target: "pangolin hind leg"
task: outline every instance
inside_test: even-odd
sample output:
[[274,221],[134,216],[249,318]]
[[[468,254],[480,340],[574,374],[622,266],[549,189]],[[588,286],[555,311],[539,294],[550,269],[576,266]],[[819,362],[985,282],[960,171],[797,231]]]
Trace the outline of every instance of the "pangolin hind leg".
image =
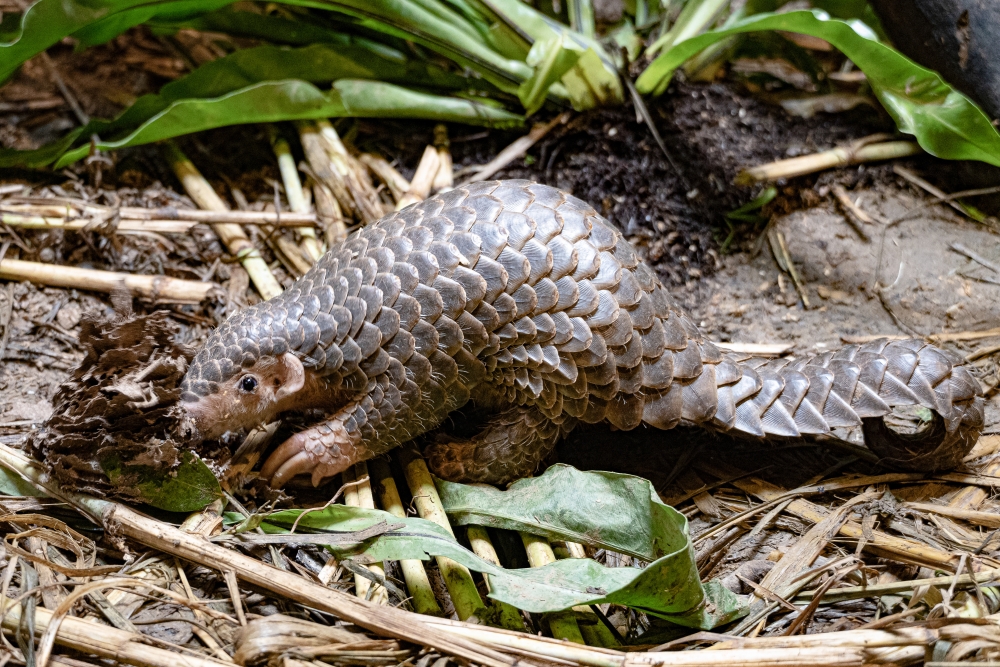
[[433,444],[424,451],[430,470],[443,479],[467,483],[484,483],[502,485],[521,477],[530,476],[544,459],[551,453],[556,443],[576,425],[576,419],[565,415],[553,420],[535,406],[519,406],[506,409],[493,416],[478,434],[469,439]]

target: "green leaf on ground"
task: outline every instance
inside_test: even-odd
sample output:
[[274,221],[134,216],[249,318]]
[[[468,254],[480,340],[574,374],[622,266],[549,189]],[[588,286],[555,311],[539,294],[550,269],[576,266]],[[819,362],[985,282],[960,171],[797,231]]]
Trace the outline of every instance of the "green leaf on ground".
[[0,495],[16,497],[44,497],[48,495],[40,491],[19,476],[15,473],[5,468],[0,468]]
[[[403,523],[404,527],[358,544],[339,544],[327,547],[340,557],[363,556],[367,562],[445,556],[490,577],[491,597],[530,612],[542,613],[566,610],[578,605],[613,603],[632,607],[682,625],[710,629],[746,613],[742,600],[715,582],[700,584],[684,516],[660,502],[648,481],[632,476],[600,472],[583,472],[562,465],[550,468],[542,477],[516,482],[507,492],[440,481],[443,504],[457,525],[476,524],[520,530],[606,548],[651,561],[646,567],[607,568],[590,559],[566,559],[538,568],[505,570],[486,562],[458,543],[448,531],[433,523],[417,518],[400,519],[385,512],[335,505],[318,512],[307,512],[299,521],[297,532],[350,532],[364,530],[380,522]],[[261,525],[268,533],[289,528],[303,511],[289,510],[269,515]]]
[[163,510],[173,512],[191,512],[199,510],[223,495],[219,482],[213,473],[201,459],[191,452],[186,451],[181,453],[181,461],[178,467],[169,473],[155,470],[147,466],[126,465],[114,454],[101,461],[101,465],[110,482],[138,501]]
[[643,94],[659,94],[665,91],[676,68],[705,48],[732,35],[767,30],[780,30],[805,34],[826,40],[840,50],[863,71],[875,94],[895,121],[900,131],[914,136],[925,151],[940,158],[977,160],[1000,166],[1000,134],[983,111],[968,98],[950,86],[936,73],[918,65],[889,46],[878,42],[870,28],[858,21],[833,19],[820,10],[751,16],[726,28],[708,32],[678,43],[656,58],[637,79],[636,86]]

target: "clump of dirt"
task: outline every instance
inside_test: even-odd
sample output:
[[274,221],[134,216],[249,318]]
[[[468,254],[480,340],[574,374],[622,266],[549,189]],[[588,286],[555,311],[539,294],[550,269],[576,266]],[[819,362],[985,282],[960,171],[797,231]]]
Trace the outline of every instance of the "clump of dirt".
[[[174,439],[172,432],[177,422],[173,411],[180,394],[180,384],[193,353],[192,349],[174,342],[178,327],[170,321],[168,311],[157,311],[147,315],[132,315],[127,300],[118,297],[116,301],[117,316],[109,320],[89,315],[81,322],[80,343],[86,356],[54,395],[52,415],[41,429],[30,438],[28,445],[31,455],[45,462],[51,473],[63,488],[131,500],[142,498],[137,488],[141,469],[167,475],[180,464],[184,445]],[[110,465],[115,471],[113,484],[106,472]]]

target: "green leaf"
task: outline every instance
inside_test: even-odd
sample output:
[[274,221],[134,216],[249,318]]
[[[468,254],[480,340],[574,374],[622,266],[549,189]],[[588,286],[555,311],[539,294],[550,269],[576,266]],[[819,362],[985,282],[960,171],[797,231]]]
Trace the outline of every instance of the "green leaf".
[[[473,101],[424,94],[382,82],[344,79],[336,82],[331,90],[324,92],[307,82],[295,80],[264,82],[241,88],[223,96],[208,99],[196,98],[175,100],[121,139],[97,141],[92,145],[98,150],[104,151],[149,143],[209,129],[238,124],[338,117],[417,118],[502,127],[517,127],[524,121],[520,116]],[[79,129],[56,146],[48,146],[37,151],[0,151],[0,166],[36,165],[56,162],[56,169],[86,157],[92,147],[89,143],[67,151],[67,143],[82,133]],[[97,130],[88,125],[86,136]],[[138,115],[134,108],[125,113]]]
[[130,28],[152,20],[181,21],[231,4],[236,0],[181,0],[172,2],[163,2],[141,5],[126,11],[119,11],[74,32],[73,36],[79,41],[79,48],[85,48],[107,42]]
[[[296,531],[349,532],[364,530],[380,522],[403,523],[404,527],[356,545],[338,544],[327,547],[341,558],[361,554],[369,561],[445,556],[490,577],[491,597],[528,611],[539,613],[561,611],[582,604],[614,603],[633,607],[686,626],[709,629],[746,613],[742,600],[712,581],[703,587],[699,580],[684,516],[659,501],[648,481],[625,475],[597,472],[581,472],[567,466],[553,466],[542,477],[518,482],[505,491],[441,482],[442,501],[454,522],[463,525],[473,523],[522,530],[621,551],[651,562],[644,568],[607,568],[590,559],[565,559],[539,568],[504,570],[485,561],[460,545],[445,528],[418,518],[401,519],[384,512],[337,505],[303,515]],[[292,526],[303,510],[289,510],[269,515],[261,526],[268,533]]]
[[949,85],[936,73],[918,65],[890,47],[877,41],[869,28],[860,22],[832,19],[822,11],[814,10],[752,16],[724,29],[714,31],[680,42],[656,58],[639,77],[636,84],[641,93],[659,94],[665,91],[676,68],[701,50],[731,35],[766,30],[780,30],[801,33],[824,39],[839,49],[863,71],[875,94],[894,120],[901,132],[914,135],[921,147],[929,153],[941,158],[977,160],[1000,166],[1000,134],[987,117],[972,101]]
[[40,491],[19,476],[15,473],[5,468],[0,468],[0,495],[16,497],[44,497],[48,495]]
[[582,54],[581,50],[571,43],[567,49],[564,44],[564,36],[560,34],[548,39],[535,42],[527,57],[527,64],[535,68],[531,77],[522,83],[518,90],[519,99],[526,110],[526,115],[532,115],[543,105],[551,85],[561,79],[577,62]]
[[173,512],[190,512],[199,510],[223,495],[220,485],[214,474],[201,459],[191,452],[186,451],[181,454],[181,461],[176,470],[166,473],[144,466],[125,465],[116,455],[110,455],[101,461],[101,465],[111,484],[120,487],[124,492],[142,502],[162,510]]

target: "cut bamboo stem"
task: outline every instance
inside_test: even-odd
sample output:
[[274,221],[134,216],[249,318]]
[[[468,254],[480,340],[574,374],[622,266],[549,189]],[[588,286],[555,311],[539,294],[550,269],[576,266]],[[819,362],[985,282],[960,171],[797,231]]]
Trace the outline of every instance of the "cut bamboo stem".
[[409,181],[401,174],[384,158],[380,156],[368,153],[362,153],[358,158],[361,163],[368,167],[368,169],[386,185],[390,192],[394,201],[399,201],[410,187]]
[[[414,559],[399,561],[410,598],[411,606],[416,613],[440,616],[442,612],[428,578],[423,561]],[[382,459],[369,460],[369,469],[377,483],[379,498],[383,510],[403,519],[406,515],[395,481],[388,463]]]
[[[470,525],[467,529],[467,536],[474,553],[484,560],[498,567],[502,567],[498,555],[485,527]],[[501,627],[512,630],[525,630],[524,622],[518,610],[510,604],[493,599],[492,604],[499,610],[499,618]],[[485,579],[488,591],[490,589],[490,578],[486,574]]]
[[[214,223],[213,228],[230,253],[239,259],[263,299],[269,299],[281,293],[282,289],[258,251],[238,224],[230,223]],[[188,194],[199,207],[212,211],[227,211],[228,207],[193,164],[174,142],[167,141],[164,145],[166,156],[173,170]]]
[[448,135],[447,126],[442,123],[436,125],[434,129],[434,145],[437,151],[439,159],[439,167],[432,184],[432,190],[436,192],[450,190],[454,185],[454,178],[453,161],[450,149],[450,143]]
[[[440,498],[432,477],[423,459],[415,452],[408,448],[402,448],[399,455],[407,482],[420,517],[434,522],[443,527],[454,536],[454,532],[443,509]],[[449,558],[439,556],[435,558],[460,620],[465,620],[474,616],[480,617],[486,608],[469,569]]]
[[[596,611],[590,606],[580,605],[573,608],[574,611],[587,617],[592,617],[593,623],[585,624],[578,623],[582,635],[588,645],[615,648],[620,646],[619,640],[598,616]],[[587,555],[583,545],[577,542],[568,541],[562,542],[569,558],[586,559]]]
[[352,199],[353,207],[360,221],[364,224],[368,224],[381,218],[384,213],[373,185],[365,169],[347,150],[331,123],[325,120],[318,120],[316,124],[322,144],[334,169],[340,174]]
[[818,153],[774,162],[746,169],[740,172],[734,181],[736,185],[747,186],[763,182],[772,182],[781,179],[788,179],[833,168],[868,162],[890,160],[915,155],[923,152],[918,143],[907,141],[891,141],[865,145],[859,148],[841,147]]
[[429,196],[435,178],[439,170],[440,160],[437,150],[432,146],[427,145],[408,189],[404,195],[397,201],[396,210],[400,210],[425,199]]
[[[287,199],[292,212],[303,214],[309,212],[309,208],[293,155],[289,144],[272,126],[271,131],[272,148],[276,156]],[[299,227],[294,230],[302,237],[302,246],[307,256],[315,263],[324,254],[315,231],[312,227]]]
[[[571,614],[548,614],[548,620],[550,629],[553,637],[579,644],[585,644],[583,635],[575,617]],[[524,533],[519,534],[526,550],[530,566],[536,568],[555,562],[556,558],[548,541],[544,538]]]
[[221,288],[215,283],[178,279],[159,275],[140,275],[9,259],[2,259],[0,263],[0,279],[15,281],[27,280],[41,285],[88,290],[109,293],[123,285],[134,295],[160,303],[197,304],[221,292]]
[[[374,501],[367,464],[361,461],[343,473],[345,486],[344,497],[345,505],[370,509],[375,509]],[[357,597],[377,604],[384,605],[388,603],[388,592],[385,587],[374,583],[365,577],[355,574],[355,593]],[[365,567],[377,576],[385,578],[385,569],[383,563],[371,563]]]
[[330,188],[325,184],[313,179],[312,186],[317,214],[323,224],[327,247],[331,247],[347,239],[347,229],[342,211]]
[[[0,464],[51,495],[70,504],[99,525],[124,538],[130,538],[150,548],[220,571],[231,569],[245,582],[310,607],[326,612],[378,634],[432,647],[443,653],[487,667],[512,667],[517,663],[531,665],[490,648],[465,639],[456,633],[442,630],[430,624],[433,617],[420,616],[388,606],[374,605],[284,570],[279,569],[245,555],[184,532],[171,525],[141,514],[119,503],[66,491],[54,484],[42,465],[10,447],[0,444]],[[172,665],[176,665],[177,655],[172,653]]]

